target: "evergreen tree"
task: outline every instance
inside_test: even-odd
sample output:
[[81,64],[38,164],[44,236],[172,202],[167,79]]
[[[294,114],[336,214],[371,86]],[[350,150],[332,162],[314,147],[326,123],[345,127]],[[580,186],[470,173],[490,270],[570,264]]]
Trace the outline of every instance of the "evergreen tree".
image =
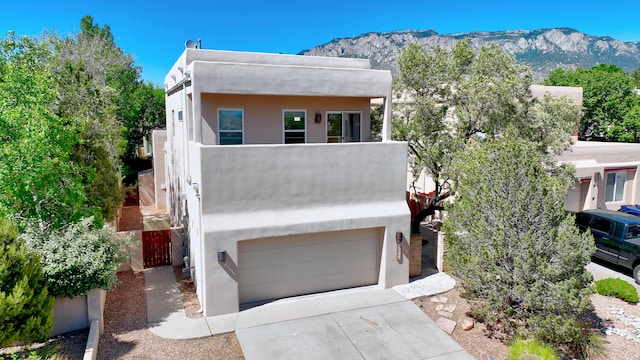
[[42,340],[47,337],[53,326],[53,308],[54,300],[49,294],[43,280],[43,270],[38,257],[29,253],[23,240],[17,237],[17,227],[6,220],[0,218],[0,347],[9,345],[15,341],[29,342]]
[[576,355],[581,355],[588,338],[584,331],[584,316],[589,308],[592,278],[586,267],[595,249],[593,239],[589,233],[579,233],[572,215],[565,214],[564,207],[566,192],[571,183],[573,170],[555,166],[552,158],[543,154],[531,143],[514,136],[509,132],[501,139],[474,140],[465,153],[459,153],[453,162],[454,174],[458,181],[458,194],[444,226],[449,244],[448,261],[468,295],[475,300],[472,312],[480,319],[512,336],[516,335],[534,337],[552,344],[570,346]]

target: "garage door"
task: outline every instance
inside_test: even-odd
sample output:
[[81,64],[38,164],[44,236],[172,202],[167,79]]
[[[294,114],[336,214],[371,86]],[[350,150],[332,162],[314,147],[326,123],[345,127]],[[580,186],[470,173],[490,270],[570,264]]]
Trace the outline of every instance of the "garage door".
[[238,242],[238,283],[239,299],[242,304],[325,291],[376,284],[378,280],[383,234],[383,227],[345,231],[308,234],[243,241]]

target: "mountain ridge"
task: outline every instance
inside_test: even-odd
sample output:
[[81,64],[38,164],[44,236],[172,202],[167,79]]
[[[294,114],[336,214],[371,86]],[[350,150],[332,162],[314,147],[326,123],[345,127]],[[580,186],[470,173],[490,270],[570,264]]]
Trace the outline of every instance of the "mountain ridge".
[[531,30],[523,30],[519,29],[488,32],[477,31],[446,34],[440,34],[433,29],[419,30],[410,29],[387,32],[370,32],[351,37],[336,38],[326,43],[301,51],[299,55],[369,58],[374,69],[387,69],[397,74],[397,59],[402,47],[412,42],[427,47],[437,45],[446,48],[451,48],[455,42],[465,38],[470,38],[472,44],[475,48],[494,43],[513,56],[520,62],[529,65],[532,69],[534,78],[537,83],[547,77],[552,70],[559,68],[570,70],[580,67],[590,68],[599,64],[615,64],[629,74],[640,67],[640,41],[621,41],[609,36],[592,36],[569,27],[556,27]]

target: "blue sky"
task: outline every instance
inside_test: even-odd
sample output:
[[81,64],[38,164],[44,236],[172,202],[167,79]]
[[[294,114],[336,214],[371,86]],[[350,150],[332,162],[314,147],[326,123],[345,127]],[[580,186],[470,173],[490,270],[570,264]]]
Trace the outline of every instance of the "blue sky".
[[472,31],[489,31],[523,29],[529,30],[554,27],[571,27],[591,35],[607,35],[623,41],[640,41],[640,0],[625,0],[613,2],[540,0],[535,2],[513,1],[431,1],[328,0],[322,1],[229,1],[211,0],[207,1],[119,0],[33,0],[29,1],[11,1],[0,6],[0,33],[3,37],[11,29],[18,35],[38,35],[47,30],[53,30],[63,35],[78,31],[81,17],[88,14],[93,16],[96,23],[110,26],[118,45],[135,57],[137,65],[143,67],[143,79],[162,85],[165,75],[183,50],[185,40],[202,38],[203,49],[295,53],[338,38],[355,36],[369,32],[382,32],[406,29],[432,29],[442,34]]

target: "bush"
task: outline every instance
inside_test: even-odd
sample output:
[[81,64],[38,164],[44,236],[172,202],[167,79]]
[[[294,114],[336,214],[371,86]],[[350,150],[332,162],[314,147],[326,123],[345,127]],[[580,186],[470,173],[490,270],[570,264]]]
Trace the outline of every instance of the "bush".
[[132,245],[130,239],[112,239],[113,229],[109,227],[99,228],[93,227],[93,218],[89,217],[59,229],[44,231],[37,229],[30,228],[25,235],[30,248],[40,254],[48,287],[53,295],[57,297],[71,297],[83,296],[95,289],[102,289],[109,290],[117,284],[116,271],[122,263],[130,258],[131,254],[126,252],[126,248]]
[[43,340],[47,337],[53,326],[53,308],[54,300],[49,294],[43,280],[43,270],[38,257],[30,254],[23,240],[18,237],[16,228],[12,223],[0,218],[0,347],[6,346],[17,341],[27,342]]
[[572,178],[564,176],[563,168],[555,168],[553,160],[546,157],[532,144],[518,139],[507,133],[502,139],[478,141],[469,145],[466,152],[454,160],[458,185],[456,202],[450,209],[445,225],[453,273],[460,277],[465,292],[475,300],[472,312],[490,325],[511,337],[518,336],[535,338],[558,347],[585,344],[584,317],[589,309],[592,277],[585,267],[589,262],[595,248],[592,236],[587,233],[581,234],[575,226],[573,216],[564,212],[565,194]]
[[627,302],[632,303],[638,303],[639,299],[637,290],[634,286],[618,278],[607,278],[595,282],[597,292],[601,295],[606,296],[611,296],[619,298]]
[[517,339],[510,344],[508,349],[509,351],[509,360],[520,360],[527,359],[527,355],[533,355],[530,359],[545,360],[557,360],[558,356],[556,352],[553,348],[546,344],[537,340],[531,340]]

